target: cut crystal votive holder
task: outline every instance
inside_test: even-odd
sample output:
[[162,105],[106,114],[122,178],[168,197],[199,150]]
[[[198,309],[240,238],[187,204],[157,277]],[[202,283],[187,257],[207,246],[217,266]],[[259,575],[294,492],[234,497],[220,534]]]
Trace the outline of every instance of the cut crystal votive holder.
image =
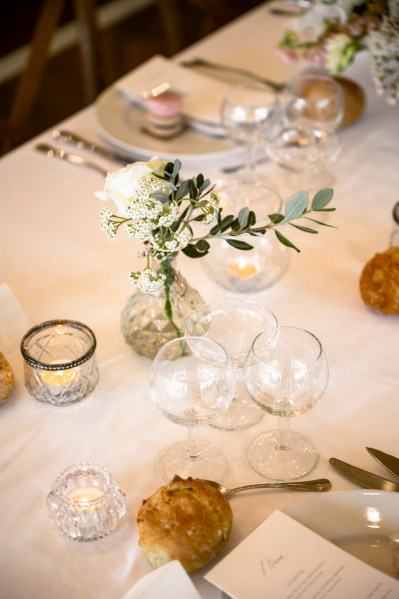
[[99,376],[98,368],[95,356],[96,339],[92,330],[84,324],[71,320],[52,320],[37,325],[29,330],[24,336],[21,343],[21,352],[24,359],[24,367],[25,385],[31,395],[38,400],[58,406],[63,406],[78,402],[89,395],[95,389]]
[[117,525],[126,512],[126,495],[105,467],[92,463],[81,463],[68,468],[59,475],[47,497],[47,505],[50,520],[55,524],[70,538],[80,541],[92,541],[108,535]]

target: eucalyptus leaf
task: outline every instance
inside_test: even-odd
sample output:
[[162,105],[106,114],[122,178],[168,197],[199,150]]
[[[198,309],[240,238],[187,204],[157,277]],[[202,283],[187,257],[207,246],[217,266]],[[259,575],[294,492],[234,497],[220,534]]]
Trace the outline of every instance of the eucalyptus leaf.
[[238,217],[238,221],[240,225],[240,228],[243,229],[247,228],[248,225],[249,211],[248,207],[244,207],[239,210]]
[[285,212],[284,223],[301,217],[305,211],[307,207],[309,200],[309,196],[308,192],[302,191],[297,192],[288,199],[285,208]]
[[224,240],[228,243],[228,244],[237,249],[242,250],[249,250],[253,249],[253,246],[247,243],[240,240],[237,240],[228,238]]
[[186,256],[187,256],[191,258],[200,258],[207,254],[209,252],[202,252],[198,251],[194,245],[190,244],[181,250]]
[[313,211],[318,211],[324,208],[331,202],[334,193],[333,189],[329,188],[325,188],[318,191],[315,195],[311,203],[311,207]]
[[310,233],[313,234],[317,234],[318,232],[317,230],[307,227],[305,227],[305,226],[292,223],[289,223],[289,225],[304,232]]
[[282,235],[280,231],[276,230],[274,230],[274,232],[279,242],[286,246],[291,248],[298,252],[300,252],[299,248],[297,247],[283,235]]
[[190,187],[190,181],[188,180],[182,183],[178,189],[175,194],[175,199],[178,200],[188,195]]

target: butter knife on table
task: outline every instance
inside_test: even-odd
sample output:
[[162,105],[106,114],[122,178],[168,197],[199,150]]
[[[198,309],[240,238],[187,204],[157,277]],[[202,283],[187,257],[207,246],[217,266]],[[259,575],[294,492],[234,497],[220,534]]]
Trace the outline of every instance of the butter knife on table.
[[52,132],[52,136],[58,143],[69,145],[82,150],[85,150],[98,155],[104,158],[121,163],[125,165],[130,161],[133,161],[131,157],[129,158],[125,155],[114,150],[111,150],[89,140],[79,135],[68,130],[63,129],[59,130],[57,129]]
[[399,492],[399,484],[367,471],[347,463],[336,458],[330,458],[329,462],[332,467],[342,475],[363,487],[371,489]]
[[366,449],[373,458],[389,472],[395,477],[399,477],[399,460],[398,458],[383,452],[377,449],[366,447]]

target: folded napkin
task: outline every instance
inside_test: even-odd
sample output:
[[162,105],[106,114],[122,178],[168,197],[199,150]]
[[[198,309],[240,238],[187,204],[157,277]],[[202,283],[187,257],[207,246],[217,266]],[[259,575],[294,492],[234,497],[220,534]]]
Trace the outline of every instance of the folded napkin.
[[116,89],[130,102],[140,106],[144,106],[144,99],[143,92],[153,89],[166,82],[170,85],[171,89],[183,95],[183,114],[189,126],[203,133],[207,133],[211,135],[226,135],[220,124],[220,110],[223,97],[230,85],[192,71],[160,55],[156,55],[125,76],[116,83]]
[[158,568],[142,578],[139,582],[122,597],[122,599],[161,599],[177,599],[201,599],[201,598],[183,567],[179,561],[175,560],[168,563]]

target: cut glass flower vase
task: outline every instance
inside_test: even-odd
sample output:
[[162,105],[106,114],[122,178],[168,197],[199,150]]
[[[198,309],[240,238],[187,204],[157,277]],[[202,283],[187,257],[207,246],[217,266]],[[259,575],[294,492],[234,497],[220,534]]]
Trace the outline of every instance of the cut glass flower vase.
[[[159,349],[167,342],[184,334],[185,322],[188,316],[198,305],[202,304],[203,300],[198,292],[192,288],[176,267],[172,259],[167,265],[167,279],[164,285],[154,294],[145,294],[138,290],[129,298],[121,316],[121,329],[126,342],[139,354],[150,358],[154,358]],[[167,288],[173,321],[168,317],[166,309]]]

